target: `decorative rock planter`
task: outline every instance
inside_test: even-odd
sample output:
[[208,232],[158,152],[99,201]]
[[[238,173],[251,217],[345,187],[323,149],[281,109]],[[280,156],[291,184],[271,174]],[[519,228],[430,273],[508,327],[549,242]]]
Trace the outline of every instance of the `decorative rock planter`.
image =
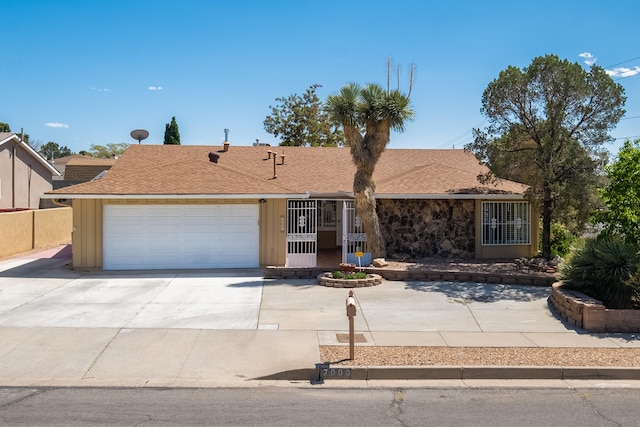
[[368,287],[378,285],[382,283],[382,277],[377,274],[367,274],[367,279],[334,279],[332,272],[322,273],[317,276],[318,284],[322,286],[340,288],[345,288]]

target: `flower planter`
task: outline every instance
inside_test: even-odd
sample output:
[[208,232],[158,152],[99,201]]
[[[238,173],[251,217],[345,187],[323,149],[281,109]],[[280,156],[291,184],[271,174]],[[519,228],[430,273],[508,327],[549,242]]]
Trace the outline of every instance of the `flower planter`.
[[316,277],[319,285],[329,287],[344,288],[367,287],[378,285],[382,283],[382,277],[377,274],[367,274],[367,279],[333,279],[333,273],[322,273]]

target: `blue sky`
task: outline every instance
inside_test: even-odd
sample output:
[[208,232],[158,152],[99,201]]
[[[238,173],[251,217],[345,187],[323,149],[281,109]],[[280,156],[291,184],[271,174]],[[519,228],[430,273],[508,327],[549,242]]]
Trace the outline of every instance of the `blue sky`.
[[175,115],[183,144],[220,145],[227,127],[231,144],[249,145],[257,140],[274,144],[279,142],[264,130],[263,122],[276,98],[304,92],[312,83],[322,85],[318,92],[322,100],[348,82],[386,84],[386,57],[391,57],[406,73],[411,62],[417,67],[411,102],[417,115],[402,134],[393,133],[390,148],[459,148],[471,139],[471,129],[484,123],[480,111],[482,91],[508,66],[526,67],[534,57],[551,53],[586,66],[590,60],[608,69],[625,68],[613,77],[627,90],[626,116],[612,134],[617,139],[609,148],[614,154],[626,137],[640,137],[640,53],[638,27],[640,4],[636,1],[487,1],[313,1],[120,0],[98,1],[2,0],[3,30],[0,69],[0,122],[8,123],[16,133],[22,129],[41,144],[52,140],[75,151],[90,149],[91,144],[136,143],[128,134],[139,127],[151,132],[145,143],[162,144],[165,124]]

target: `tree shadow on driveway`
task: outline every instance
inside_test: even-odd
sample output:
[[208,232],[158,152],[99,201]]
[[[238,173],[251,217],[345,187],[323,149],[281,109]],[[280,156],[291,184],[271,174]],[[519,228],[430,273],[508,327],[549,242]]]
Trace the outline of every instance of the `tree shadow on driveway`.
[[432,282],[406,282],[405,289],[423,292],[436,292],[441,293],[452,299],[461,299],[465,301],[482,302],[486,303],[502,301],[511,301],[524,302],[537,300],[547,298],[550,294],[550,288],[544,287],[525,285],[510,285],[467,282],[453,282],[436,281]]

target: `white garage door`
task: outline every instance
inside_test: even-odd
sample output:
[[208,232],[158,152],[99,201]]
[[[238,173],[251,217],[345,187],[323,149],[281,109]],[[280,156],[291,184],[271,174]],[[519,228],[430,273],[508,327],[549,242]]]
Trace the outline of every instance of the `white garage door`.
[[105,205],[103,213],[103,269],[108,270],[188,268],[255,268],[259,266],[259,242],[258,205],[231,205]]

